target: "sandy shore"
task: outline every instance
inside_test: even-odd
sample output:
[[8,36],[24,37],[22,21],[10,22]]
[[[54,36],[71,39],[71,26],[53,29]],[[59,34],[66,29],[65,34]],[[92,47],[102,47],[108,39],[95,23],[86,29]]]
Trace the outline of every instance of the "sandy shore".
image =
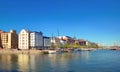
[[0,52],[0,54],[39,54],[43,52],[42,50],[14,50],[16,49],[12,50],[7,50],[1,49]]

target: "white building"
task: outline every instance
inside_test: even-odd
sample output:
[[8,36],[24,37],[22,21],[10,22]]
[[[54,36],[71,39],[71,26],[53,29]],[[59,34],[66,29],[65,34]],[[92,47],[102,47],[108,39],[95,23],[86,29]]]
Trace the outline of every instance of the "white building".
[[23,31],[22,29],[18,36],[20,37],[18,37],[19,39],[18,44],[18,48],[21,49],[32,49],[36,48],[34,49],[43,47],[43,36],[42,32],[31,32],[27,30],[23,29]]
[[30,48],[33,48],[31,49],[35,48],[39,48],[43,47],[43,36],[42,32],[31,32],[30,35]]
[[18,48],[21,49],[29,49],[30,48],[29,45],[29,37],[30,39],[29,34],[31,33],[27,30],[23,29],[23,31],[22,29],[18,35]]
[[44,47],[50,47],[51,43],[51,41],[50,37],[45,37],[44,35],[43,40]]
[[51,40],[51,44],[55,45],[56,46],[61,45],[59,44],[63,44],[60,42],[64,42],[58,38],[54,37],[52,37]]

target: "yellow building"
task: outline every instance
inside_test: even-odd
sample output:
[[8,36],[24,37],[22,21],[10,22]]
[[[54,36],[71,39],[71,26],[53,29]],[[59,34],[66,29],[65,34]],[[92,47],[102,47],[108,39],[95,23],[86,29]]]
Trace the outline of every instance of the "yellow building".
[[1,35],[1,43],[3,48],[6,49],[11,49],[12,48],[13,49],[18,48],[18,37],[15,30],[11,30],[10,32],[2,32],[0,33]]

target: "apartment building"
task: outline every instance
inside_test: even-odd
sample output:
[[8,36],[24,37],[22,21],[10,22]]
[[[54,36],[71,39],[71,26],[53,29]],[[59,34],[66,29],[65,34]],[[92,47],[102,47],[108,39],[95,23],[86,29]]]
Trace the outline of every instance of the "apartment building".
[[24,29],[20,31],[22,32],[19,33],[19,44],[18,42],[19,46],[19,49],[27,49],[25,50],[32,49],[38,49],[42,47],[43,47],[43,33],[41,32],[32,32]]
[[21,49],[30,49],[30,32],[27,30],[23,29],[23,31],[22,29],[18,35],[18,48]]
[[0,31],[0,47],[4,48],[5,49],[14,49],[18,48],[18,37],[15,30],[10,30],[10,32],[4,32]]
[[41,32],[31,32],[30,35],[30,48],[33,49],[38,49],[43,47],[43,33]]
[[48,37],[44,36],[43,39],[44,48],[45,47],[50,47],[51,45],[51,41],[50,37]]

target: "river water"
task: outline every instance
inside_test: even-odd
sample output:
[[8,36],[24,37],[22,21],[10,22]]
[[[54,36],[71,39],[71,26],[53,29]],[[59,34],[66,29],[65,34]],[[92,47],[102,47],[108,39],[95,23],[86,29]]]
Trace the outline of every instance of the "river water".
[[37,55],[21,54],[0,54],[0,72],[120,72],[120,51],[110,50],[98,50],[94,51],[82,51],[70,53],[54,54],[41,54]]

